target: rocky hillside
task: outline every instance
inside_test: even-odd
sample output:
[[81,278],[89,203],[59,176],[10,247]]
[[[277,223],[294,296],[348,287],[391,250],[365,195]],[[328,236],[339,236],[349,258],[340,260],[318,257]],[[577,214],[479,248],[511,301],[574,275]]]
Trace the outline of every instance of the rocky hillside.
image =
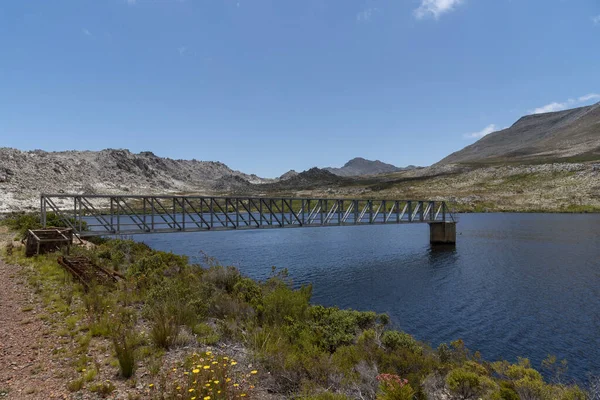
[[378,160],[372,161],[359,157],[357,157],[347,162],[343,167],[339,168],[328,167],[323,169],[336,175],[348,177],[355,176],[376,175],[380,174],[396,172],[408,169],[412,169],[417,167],[411,166],[404,168],[397,167],[391,164],[384,163]]
[[529,115],[521,118],[509,128],[489,134],[473,144],[441,160],[438,164],[482,164],[546,162],[600,160],[600,102],[595,105],[557,112]]
[[253,175],[248,175],[231,169],[223,163],[191,160],[176,160],[158,157],[149,151],[135,154],[125,150],[80,151],[48,152],[38,150],[26,152],[8,148],[0,148],[0,212],[37,207],[40,193],[70,192],[81,193],[134,193],[203,192],[226,191],[240,185],[270,182]]

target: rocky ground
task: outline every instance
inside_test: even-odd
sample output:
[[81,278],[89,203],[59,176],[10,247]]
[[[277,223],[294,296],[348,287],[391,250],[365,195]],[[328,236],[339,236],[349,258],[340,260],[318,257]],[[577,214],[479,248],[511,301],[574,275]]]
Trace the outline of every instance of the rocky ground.
[[166,193],[188,191],[212,192],[222,184],[222,177],[233,181],[240,179],[247,183],[262,183],[270,181],[255,176],[232,170],[224,164],[217,162],[190,160],[175,160],[158,157],[149,152],[135,154],[125,150],[108,149],[97,152],[87,151],[44,152],[40,150],[25,152],[8,148],[0,148],[0,213],[21,210],[32,210],[38,207],[40,193],[58,193],[117,194]]

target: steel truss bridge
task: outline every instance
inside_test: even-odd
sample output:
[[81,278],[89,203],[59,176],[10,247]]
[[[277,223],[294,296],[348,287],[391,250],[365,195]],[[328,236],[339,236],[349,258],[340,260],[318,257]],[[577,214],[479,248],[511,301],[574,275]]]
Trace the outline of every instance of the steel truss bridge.
[[382,224],[404,224],[425,223],[440,225],[455,224],[455,218],[444,201],[332,199],[292,198],[179,196],[42,194],[40,201],[42,223],[45,228],[51,212],[65,225],[73,229],[74,233],[82,237],[110,235],[125,235],[145,233],[184,232],[279,228],[342,226]]

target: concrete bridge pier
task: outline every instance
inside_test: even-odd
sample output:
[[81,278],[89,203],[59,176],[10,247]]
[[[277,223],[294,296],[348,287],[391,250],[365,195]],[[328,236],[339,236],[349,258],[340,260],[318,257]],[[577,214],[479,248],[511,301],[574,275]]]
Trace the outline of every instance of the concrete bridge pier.
[[429,222],[430,230],[430,243],[433,245],[456,245],[456,222]]

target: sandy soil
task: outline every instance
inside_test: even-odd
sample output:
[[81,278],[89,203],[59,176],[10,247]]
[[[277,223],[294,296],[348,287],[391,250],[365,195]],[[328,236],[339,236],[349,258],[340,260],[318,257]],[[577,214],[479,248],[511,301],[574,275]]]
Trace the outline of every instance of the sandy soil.
[[66,368],[52,356],[53,345],[56,341],[49,326],[38,317],[41,311],[41,307],[31,290],[23,280],[19,271],[20,267],[6,264],[0,260],[0,398],[15,399],[68,399]]

